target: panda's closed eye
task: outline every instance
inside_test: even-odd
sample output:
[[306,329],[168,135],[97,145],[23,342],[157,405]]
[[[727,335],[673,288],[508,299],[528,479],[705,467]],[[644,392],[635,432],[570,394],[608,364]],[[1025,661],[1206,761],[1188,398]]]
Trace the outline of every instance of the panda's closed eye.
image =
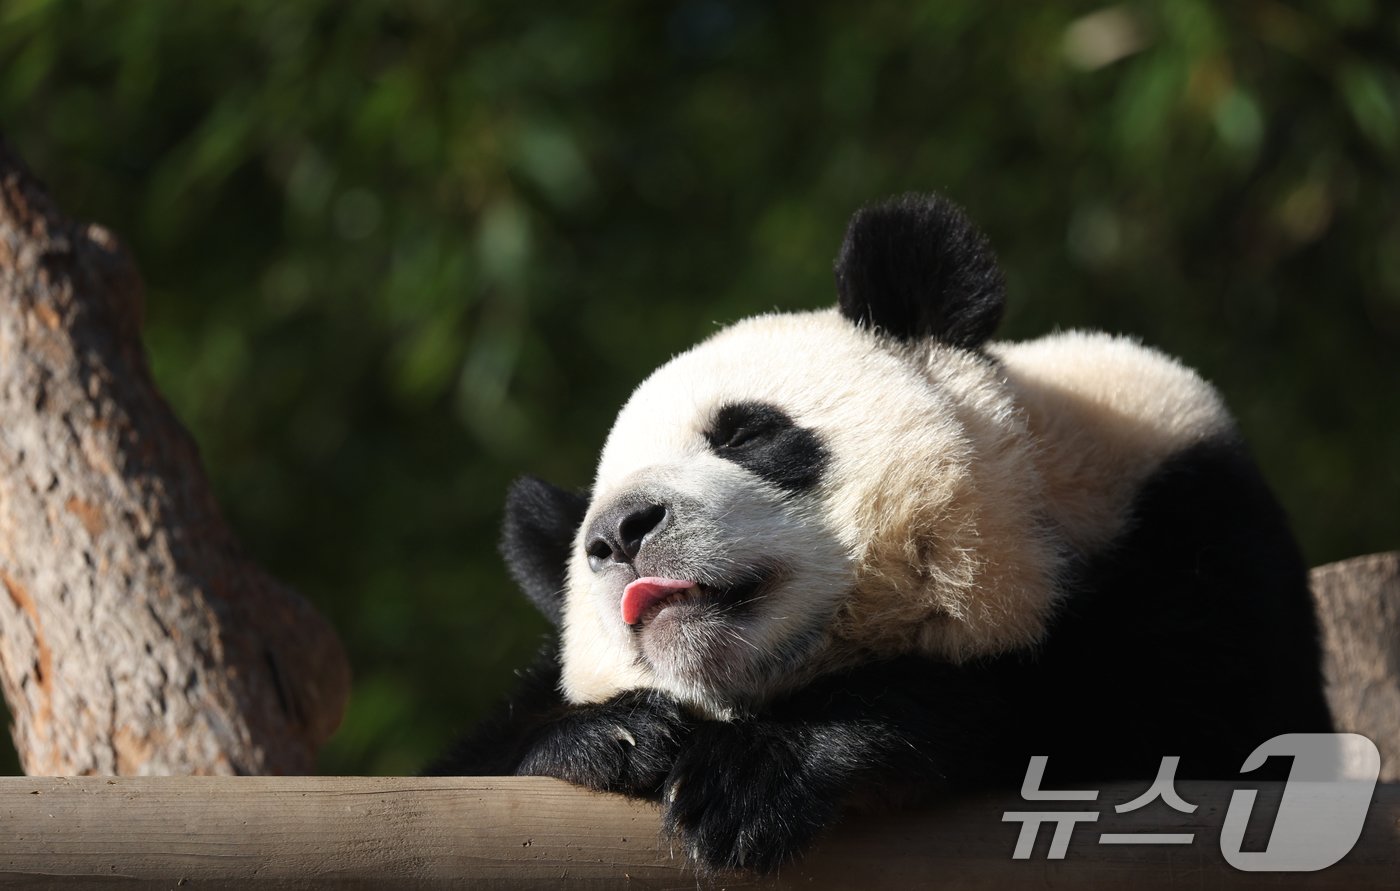
[[759,402],[726,403],[714,415],[705,436],[715,454],[748,470],[780,488],[793,492],[809,490],[818,482],[828,462],[828,452],[816,432],[798,426],[784,411],[770,404]]
[[705,436],[715,450],[737,449],[771,436],[779,430],[793,426],[792,420],[775,407],[760,403],[732,403],[721,406]]
[[732,449],[740,447],[748,443],[764,431],[755,428],[740,426],[729,432],[723,442],[717,443],[716,448],[727,449]]

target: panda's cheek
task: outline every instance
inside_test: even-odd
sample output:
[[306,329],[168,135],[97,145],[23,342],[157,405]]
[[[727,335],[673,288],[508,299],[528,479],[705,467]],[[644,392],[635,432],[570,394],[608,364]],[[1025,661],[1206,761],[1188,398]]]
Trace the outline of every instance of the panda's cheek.
[[620,605],[623,591],[628,583],[637,577],[630,566],[616,565],[591,574],[588,593],[594,609],[606,625],[610,627],[621,623]]

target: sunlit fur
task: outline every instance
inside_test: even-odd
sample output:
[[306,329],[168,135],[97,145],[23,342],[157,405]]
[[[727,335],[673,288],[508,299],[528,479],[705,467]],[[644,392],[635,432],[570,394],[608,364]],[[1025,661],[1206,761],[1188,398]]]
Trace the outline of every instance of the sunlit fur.
[[[572,550],[563,637],[563,691],[572,702],[599,702],[622,690],[649,687],[669,692],[714,718],[731,716],[739,699],[758,701],[808,680],[818,670],[859,661],[870,654],[923,653],[956,661],[1036,645],[1061,598],[1061,581],[1070,557],[1100,548],[1131,519],[1124,515],[1138,486],[1169,454],[1227,432],[1231,424],[1216,393],[1194,373],[1152,349],[1104,334],[1069,332],[1022,343],[995,343],[979,354],[928,340],[909,344],[889,340],[830,311],[755,317],[731,326],[663,366],[640,386],[618,416],[601,457],[585,529],[602,504],[627,491],[661,487],[694,506],[678,519],[685,553],[677,558],[688,579],[718,584],[761,562],[783,566],[784,573],[743,618],[704,626],[705,639],[644,656],[636,633],[620,620],[616,587],[602,584],[586,564],[581,537]],[[713,453],[703,433],[719,406],[740,400],[771,403],[820,436],[833,459],[820,485],[809,493],[786,494]]]

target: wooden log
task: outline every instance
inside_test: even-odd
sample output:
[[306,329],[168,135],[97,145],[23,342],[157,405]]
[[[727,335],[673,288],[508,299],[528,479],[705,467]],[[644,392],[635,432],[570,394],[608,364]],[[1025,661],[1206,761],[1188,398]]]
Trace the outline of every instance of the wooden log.
[[[444,886],[523,888],[554,886],[694,889],[708,885],[660,833],[657,811],[651,804],[588,792],[551,779],[265,778],[0,778],[0,886],[75,888],[124,883],[164,887],[221,888]],[[1137,797],[1149,783],[1106,786],[1096,802],[1025,802],[1014,792],[957,800],[933,809],[847,821],[804,860],[770,881],[739,873],[713,877],[713,887],[883,888],[940,886],[1002,888],[1030,885],[1072,888],[1240,887],[1395,888],[1400,875],[1400,786],[1377,786],[1361,839],[1340,863],[1315,873],[1245,873],[1228,866],[1220,851],[1219,833],[1232,792],[1226,783],[1179,782],[1175,789],[1198,809],[1188,816],[1158,803],[1120,815],[1110,805]],[[1091,809],[1101,813],[1097,822],[1077,824],[1064,859],[1046,860],[1051,827],[1042,827],[1031,859],[1012,860],[1021,824],[1003,821],[1005,811]],[[1098,844],[1100,832],[1195,832],[1191,845]],[[1262,791],[1244,848],[1262,847],[1273,821],[1264,802],[1277,799],[1280,784],[1259,784]]]

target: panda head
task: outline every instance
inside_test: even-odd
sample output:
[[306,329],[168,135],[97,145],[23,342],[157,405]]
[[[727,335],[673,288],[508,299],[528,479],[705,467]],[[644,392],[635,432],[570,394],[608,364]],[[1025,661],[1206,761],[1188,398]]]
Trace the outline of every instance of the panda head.
[[732,325],[656,370],[624,405],[603,448],[590,498],[581,498],[527,478],[509,496],[503,550],[521,586],[562,629],[563,692],[574,702],[598,701],[626,688],[657,687],[714,716],[733,715],[833,664],[912,650],[958,659],[1034,643],[1052,606],[1055,547],[1042,530],[1024,430],[994,362],[981,350],[1004,311],[1002,278],[987,243],[956,207],[939,198],[909,195],[855,214],[835,264],[839,306],[829,311],[758,316]]

